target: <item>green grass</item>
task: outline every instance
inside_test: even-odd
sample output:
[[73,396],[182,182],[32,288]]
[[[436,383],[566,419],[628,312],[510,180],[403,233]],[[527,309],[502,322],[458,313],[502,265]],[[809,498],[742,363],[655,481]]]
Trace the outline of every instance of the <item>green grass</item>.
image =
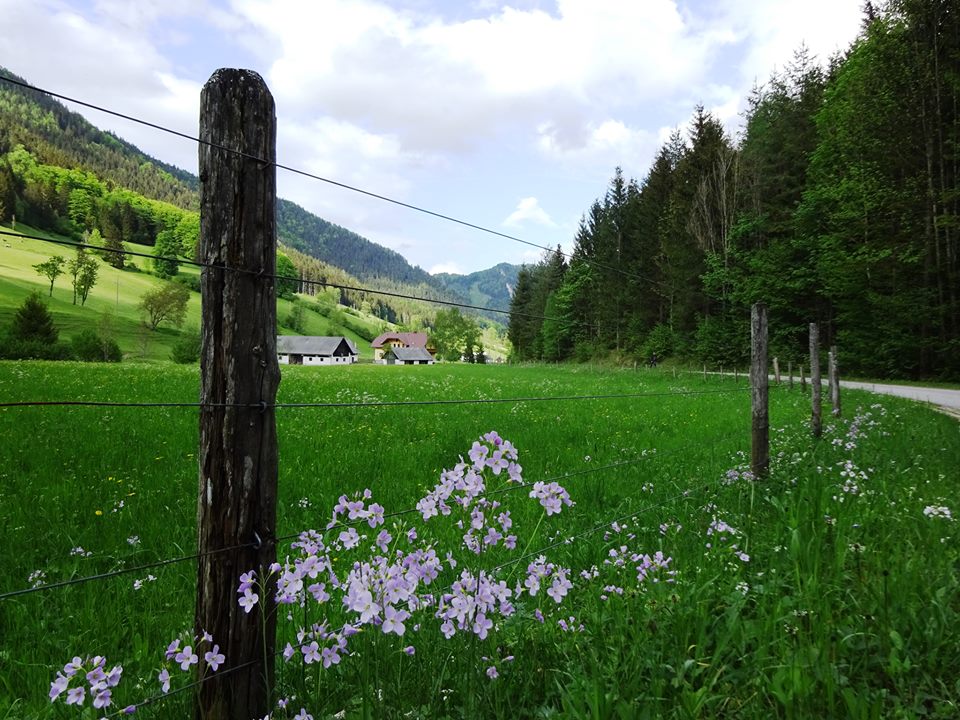
[[[444,641],[430,612],[409,621],[404,638],[368,631],[351,640],[352,655],[330,670],[280,663],[281,691],[299,696],[287,718],[304,706],[318,719],[346,710],[349,717],[673,717],[678,718],[955,717],[960,696],[959,548],[953,521],[923,515],[927,505],[954,505],[960,424],[908,402],[849,391],[843,398],[857,429],[847,420],[832,422],[818,443],[807,435],[808,400],[798,389],[776,388],[771,397],[772,470],[767,480],[722,482],[749,457],[749,393],[730,379],[582,367],[441,366],[391,367],[362,365],[336,368],[284,367],[279,402],[369,402],[644,393],[644,397],[494,404],[278,409],[280,534],[324,526],[337,497],[369,489],[388,512],[412,507],[482,434],[494,428],[518,447],[526,481],[559,478],[577,504],[548,519],[524,491],[495,496],[511,509],[519,549],[459,555],[471,568],[490,568],[542,547],[551,562],[571,569],[574,588],[559,606],[543,594],[513,599],[517,610],[482,641],[463,632]],[[42,569],[48,583],[193,552],[197,493],[197,411],[188,408],[0,408],[0,522],[7,548],[0,569],[0,592],[26,587],[31,573]],[[45,700],[54,672],[75,655],[101,654],[126,668],[115,698],[120,707],[158,693],[156,678],[167,642],[192,626],[195,565],[188,562],[153,570],[157,580],[132,588],[147,572],[0,601],[0,717],[75,717],[80,714]],[[196,400],[197,368],[0,362],[1,400]],[[637,582],[636,560],[620,570],[604,562],[622,544],[634,553],[669,555],[676,582]],[[444,555],[463,534],[446,517],[423,522],[414,514],[387,521],[397,538],[413,526]],[[187,702],[179,698],[140,710],[138,717],[185,717]],[[842,491],[846,461],[864,473],[856,493]],[[706,532],[714,519],[738,529],[724,541]],[[523,578],[528,559],[499,573],[510,585]],[[340,550],[334,562],[338,572],[367,552]],[[585,631],[564,633],[557,621],[572,615]],[[280,620],[282,643],[291,638],[293,624]],[[437,579],[447,589],[463,566]],[[337,597],[330,621],[343,622]],[[733,544],[751,557],[747,563],[734,556]],[[677,390],[727,392],[676,396]],[[495,681],[484,673],[493,664],[500,670]],[[92,556],[71,556],[78,545]],[[597,577],[579,577],[595,565]]]

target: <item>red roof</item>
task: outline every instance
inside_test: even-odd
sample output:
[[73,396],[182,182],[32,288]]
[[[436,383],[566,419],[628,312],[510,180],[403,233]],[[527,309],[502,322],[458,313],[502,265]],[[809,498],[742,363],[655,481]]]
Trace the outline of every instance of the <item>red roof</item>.
[[387,341],[396,340],[401,342],[407,347],[416,347],[425,348],[428,338],[427,333],[417,332],[388,332],[380,335],[372,341],[371,346],[374,348],[382,348]]

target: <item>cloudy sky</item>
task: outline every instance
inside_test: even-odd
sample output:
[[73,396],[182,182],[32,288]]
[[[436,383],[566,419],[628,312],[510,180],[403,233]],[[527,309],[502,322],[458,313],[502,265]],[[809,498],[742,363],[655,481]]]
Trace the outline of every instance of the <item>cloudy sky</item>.
[[[785,65],[802,43],[821,60],[847,47],[860,28],[860,0],[316,0],[0,0],[0,64],[38,86],[196,135],[200,88],[217,67],[241,67],[259,71],[275,95],[279,162],[544,245],[569,247],[580,216],[603,191],[616,166],[640,180],[671,129],[685,126],[696,103],[704,104],[736,134],[747,93]],[[541,254],[528,246],[466,229],[322,183],[278,171],[279,195],[394,250],[429,271],[471,272],[502,262],[529,262]],[[97,126],[110,129],[160,159],[196,173],[197,149],[193,143],[89,110],[76,108]]]

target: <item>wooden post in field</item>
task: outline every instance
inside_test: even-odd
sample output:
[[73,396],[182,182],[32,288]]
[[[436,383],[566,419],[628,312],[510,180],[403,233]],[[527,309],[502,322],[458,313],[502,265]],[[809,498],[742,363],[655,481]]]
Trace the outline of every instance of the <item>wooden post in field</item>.
[[837,348],[834,344],[829,351],[829,385],[830,397],[832,405],[832,413],[835,418],[841,416],[841,408]]
[[703,369],[703,379],[705,383],[707,379],[707,366],[708,365],[704,364]]
[[775,356],[773,359],[774,375],[775,381],[778,386],[781,382],[781,380],[778,357]]
[[[275,557],[277,446],[274,406],[279,377],[276,344],[275,270],[276,132],[274,101],[261,76],[249,70],[219,69],[209,78],[201,93],[199,168],[200,184],[200,261],[228,268],[205,267],[201,273],[202,302],[201,397],[198,512],[198,566],[194,633],[210,632],[226,659],[219,674],[208,669],[203,647],[195,647],[199,660],[197,674],[206,680],[195,689],[194,717],[198,720],[248,720],[265,716],[271,709],[269,688],[274,676],[275,612],[245,611],[238,603],[239,574],[256,569],[258,580]],[[260,603],[269,603],[272,593],[260,590]]]
[[812,393],[811,433],[814,437],[820,438],[822,434],[821,405],[821,394],[822,390],[819,354],[819,326],[815,323],[810,323],[809,330],[810,374]]
[[721,364],[719,367],[719,371],[720,381],[722,382],[724,379],[724,366]]
[[793,371],[792,360],[788,360],[788,387],[792,390],[794,384],[793,377]]
[[801,363],[799,367],[799,375],[801,388],[801,392],[806,392],[806,379],[804,373],[804,365]]
[[767,308],[760,304],[754,304],[751,311],[751,367],[750,372],[752,415],[752,440],[751,469],[755,477],[762,477],[767,474],[769,467],[769,429],[767,347],[768,333]]

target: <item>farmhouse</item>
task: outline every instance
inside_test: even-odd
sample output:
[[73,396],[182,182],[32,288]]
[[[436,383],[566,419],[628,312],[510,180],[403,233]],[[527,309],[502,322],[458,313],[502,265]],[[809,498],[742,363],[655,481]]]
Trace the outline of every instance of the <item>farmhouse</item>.
[[[432,364],[435,351],[429,346],[427,333],[418,332],[388,332],[380,335],[372,341],[371,345],[374,351],[374,362],[382,364],[388,364],[386,356],[391,350],[404,349],[418,349],[424,351],[416,354],[416,361],[400,361],[406,364]],[[394,354],[392,365],[400,359]],[[424,357],[424,353],[429,356],[429,361]]]
[[393,365],[394,364],[416,365],[423,364],[435,364],[434,356],[425,348],[417,347],[394,347],[386,350],[380,361],[383,364]]
[[353,341],[341,336],[277,336],[277,348],[278,360],[280,364],[300,365],[327,365],[356,363],[358,359],[358,351]]

